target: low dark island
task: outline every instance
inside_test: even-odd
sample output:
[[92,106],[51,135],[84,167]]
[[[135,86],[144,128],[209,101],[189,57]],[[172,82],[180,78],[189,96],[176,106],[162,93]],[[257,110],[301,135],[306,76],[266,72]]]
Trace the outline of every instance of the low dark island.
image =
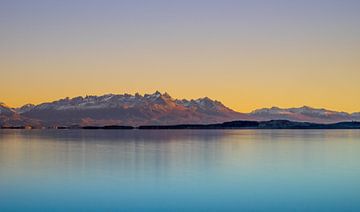
[[[186,129],[360,129],[360,122],[341,122],[329,124],[314,123],[308,122],[297,122],[286,120],[272,120],[270,121],[235,121],[213,124],[192,124],[170,125],[145,125],[136,127],[132,126],[108,125],[110,126],[69,126],[71,127],[63,126],[58,127],[40,128],[43,129],[75,129],[98,130],[100,129],[105,130],[131,130],[135,129],[146,130],[155,130]],[[28,126],[2,126],[1,129],[34,129],[34,127]]]
[[138,129],[360,129],[360,122],[342,122],[330,124],[324,124],[305,122],[296,122],[285,120],[272,120],[270,121],[237,121],[227,122],[216,124],[194,125],[190,124],[186,125],[165,125],[155,126],[157,125],[149,126],[139,126]]

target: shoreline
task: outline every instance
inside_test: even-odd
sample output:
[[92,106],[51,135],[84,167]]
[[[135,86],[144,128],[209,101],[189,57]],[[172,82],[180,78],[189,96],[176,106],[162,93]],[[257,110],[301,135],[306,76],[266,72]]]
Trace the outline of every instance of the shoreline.
[[320,123],[301,122],[297,122],[285,120],[272,120],[268,121],[236,121],[220,123],[212,124],[191,124],[169,125],[147,125],[135,126],[117,125],[95,126],[56,126],[44,127],[22,126],[1,126],[0,129],[21,129],[25,130],[40,129],[48,129],[67,130],[72,129],[95,130],[160,130],[224,130],[231,129],[229,130],[242,129],[260,130],[269,129],[325,129],[329,130],[334,129],[360,129],[360,122],[342,122],[326,124]]

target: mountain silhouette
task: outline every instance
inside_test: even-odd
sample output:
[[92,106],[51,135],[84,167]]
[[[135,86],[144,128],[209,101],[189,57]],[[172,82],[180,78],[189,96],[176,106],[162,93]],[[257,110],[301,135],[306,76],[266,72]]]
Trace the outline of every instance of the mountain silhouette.
[[142,95],[136,93],[135,95],[127,94],[110,94],[99,96],[90,96],[70,98],[66,98],[51,102],[43,103],[36,105],[28,104],[18,108],[11,108],[1,102],[0,107],[0,126],[28,125],[37,126],[70,126],[74,125],[85,126],[128,125],[134,126],[147,125],[166,125],[189,124],[206,124],[219,123],[240,120],[264,121],[275,120],[285,120],[302,122],[325,123],[331,123],[351,121],[360,121],[360,113],[355,113],[351,114],[344,112],[339,112],[323,109],[318,109],[305,106],[297,108],[287,108],[285,109],[276,107],[259,109],[248,113],[243,113],[237,112],[227,107],[220,102],[207,97],[189,100],[185,99],[174,99],[167,92],[163,93],[156,91],[155,93]]

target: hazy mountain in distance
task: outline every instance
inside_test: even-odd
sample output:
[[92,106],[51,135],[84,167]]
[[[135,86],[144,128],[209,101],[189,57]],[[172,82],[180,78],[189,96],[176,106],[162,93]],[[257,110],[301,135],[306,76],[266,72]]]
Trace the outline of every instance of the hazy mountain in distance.
[[355,113],[351,114],[344,112],[339,112],[323,109],[319,109],[313,108],[306,106],[298,108],[287,108],[285,109],[276,107],[260,109],[254,111],[249,114],[252,119],[261,121],[272,120],[280,120],[278,119],[286,120],[306,122],[323,123],[333,123],[347,121],[351,121],[360,120],[360,116]]
[[358,113],[352,113],[352,117],[356,120],[360,120],[360,112],[356,112]]

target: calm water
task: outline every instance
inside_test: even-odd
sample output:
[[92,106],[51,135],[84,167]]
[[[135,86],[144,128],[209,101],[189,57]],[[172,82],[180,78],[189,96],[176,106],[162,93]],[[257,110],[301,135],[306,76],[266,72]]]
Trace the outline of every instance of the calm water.
[[360,211],[360,131],[352,130],[242,130],[215,131],[197,130],[159,131],[133,131],[39,130],[0,130],[0,211],[193,211],[327,211]]

